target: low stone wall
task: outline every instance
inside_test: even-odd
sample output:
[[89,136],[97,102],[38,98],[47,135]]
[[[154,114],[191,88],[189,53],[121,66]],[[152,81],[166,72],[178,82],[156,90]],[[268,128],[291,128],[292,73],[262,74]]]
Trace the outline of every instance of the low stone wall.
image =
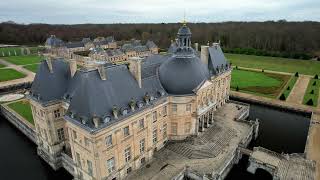
[[5,105],[0,105],[0,111],[5,118],[17,128],[24,134],[33,142],[36,144],[37,144],[36,135],[35,129],[25,123],[24,120],[19,119],[19,117],[9,108]]
[[8,86],[2,87],[0,89],[0,95],[7,94],[23,90],[30,89],[32,84],[32,82],[23,82],[25,83],[21,83]]

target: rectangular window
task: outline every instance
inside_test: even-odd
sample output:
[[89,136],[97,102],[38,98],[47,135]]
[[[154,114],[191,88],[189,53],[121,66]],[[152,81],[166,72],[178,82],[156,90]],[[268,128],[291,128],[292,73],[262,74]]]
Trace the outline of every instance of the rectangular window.
[[132,168],[130,167],[128,168],[127,169],[127,174],[131,172],[132,170]]
[[127,162],[129,162],[131,159],[131,147],[127,147],[129,148],[126,148],[124,152],[125,160]]
[[130,134],[129,130],[129,126],[125,126],[127,127],[123,128],[124,137],[131,135]]
[[174,114],[177,113],[177,104],[172,104],[172,111]]
[[177,123],[172,123],[172,134],[176,135],[177,133]]
[[162,111],[163,117],[167,116],[167,106],[164,106],[163,109],[163,113]]
[[164,124],[163,127],[163,138],[166,138],[167,136],[167,124]]
[[58,109],[56,110],[54,110],[54,116],[55,118],[59,118],[61,114],[60,115],[60,110]]
[[77,134],[75,130],[73,130],[73,138],[76,139],[77,139]]
[[145,150],[145,139],[141,139],[143,140],[140,140],[140,154],[142,154]]
[[93,174],[92,162],[88,160],[87,161],[88,169],[88,173],[91,177]]
[[186,106],[186,110],[187,112],[191,112],[191,104],[187,104]]
[[106,144],[107,146],[111,146],[112,144],[112,135],[108,135],[106,138]]
[[57,133],[59,141],[63,141],[65,139],[65,135],[64,130],[65,129],[61,128],[57,130]]
[[153,114],[153,122],[154,124],[157,120],[157,111],[154,111]]
[[153,144],[156,144],[157,142],[157,129],[154,129],[153,132]]
[[144,124],[144,119],[140,119],[139,122],[139,128],[142,129],[146,126]]
[[115,169],[115,161],[113,156],[111,159],[107,160],[107,168],[109,173],[112,173]]
[[81,165],[80,154],[76,152],[76,160],[79,167],[81,167]]
[[185,125],[185,133],[190,133],[191,125],[191,123],[190,122],[186,122]]
[[84,137],[85,146],[88,147],[89,145],[89,139],[86,137]]

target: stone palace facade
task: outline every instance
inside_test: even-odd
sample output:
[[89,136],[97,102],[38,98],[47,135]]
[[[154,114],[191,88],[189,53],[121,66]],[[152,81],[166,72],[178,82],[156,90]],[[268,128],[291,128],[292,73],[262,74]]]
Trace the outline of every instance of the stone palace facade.
[[[247,144],[251,139],[253,124],[240,123],[239,128],[230,125],[239,116],[231,117],[221,114],[221,119],[218,112],[229,108],[233,111],[248,113],[248,109],[228,103],[232,68],[225,58],[219,44],[215,43],[211,46],[201,46],[201,53],[191,47],[191,30],[184,24],[177,33],[177,47],[172,54],[162,55],[151,55],[145,58],[137,57],[129,58],[129,65],[95,64],[78,69],[76,63],[59,58],[48,58],[42,62],[38,70],[29,95],[37,134],[38,148],[38,154],[44,159],[56,170],[64,165],[63,157],[67,155],[70,159],[71,172],[76,179],[96,180],[107,179],[124,179],[132,175],[131,179],[148,179],[148,173],[140,177],[135,173],[149,166],[155,167],[152,163],[158,153],[178,142],[184,142],[189,139],[205,136],[209,144],[222,141],[234,143],[234,146],[217,144],[216,149],[222,149],[226,146],[230,148],[233,155],[237,155],[237,147],[239,143]],[[193,161],[183,166],[192,166],[196,159],[204,159],[210,164],[216,155],[199,155],[197,147],[192,146],[193,155],[187,158]],[[165,173],[164,179],[179,179],[179,174],[174,173],[169,177],[169,173]],[[183,153],[177,152],[182,148],[173,149],[171,153],[176,152],[184,157]],[[228,151],[227,147],[222,153],[225,158],[232,156],[223,153]],[[227,165],[237,160],[223,160]],[[198,142],[203,149],[208,148],[206,144]],[[184,168],[174,170],[177,172],[187,172]],[[230,124],[229,131],[221,131]],[[222,169],[218,174],[223,175],[226,171]],[[216,170],[210,170],[212,177]],[[164,165],[160,170],[167,170]],[[229,117],[231,123],[226,123]],[[210,127],[217,127],[215,128],[209,131]],[[231,137],[225,141],[224,137]],[[150,170],[150,173],[159,173]]]

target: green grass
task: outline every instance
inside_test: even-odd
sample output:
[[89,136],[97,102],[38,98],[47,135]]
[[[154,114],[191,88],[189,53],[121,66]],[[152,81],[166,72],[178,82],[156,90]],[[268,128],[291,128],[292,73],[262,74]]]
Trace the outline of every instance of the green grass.
[[0,82],[12,80],[26,77],[26,75],[13,69],[0,69]]
[[0,63],[0,68],[2,68],[6,66],[2,64],[1,65]]
[[[286,99],[287,99],[290,94],[290,93],[296,82],[298,78],[299,77],[297,77],[293,75],[290,80],[289,82],[285,87],[282,93],[285,95]],[[289,86],[289,90],[288,88]]]
[[23,117],[32,124],[34,125],[34,122],[32,114],[31,107],[28,101],[19,101],[12,103],[8,104],[9,107]]
[[39,65],[40,64],[33,64],[29,65],[23,66],[24,68],[29,70],[35,73],[37,72]]
[[320,76],[320,63],[319,61],[309,60],[301,60],[284,58],[274,57],[256,56],[250,55],[236,54],[232,54],[226,53],[225,55],[230,62],[235,66],[251,68],[255,68],[269,70],[284,72],[288,72],[293,73],[298,72],[302,74],[306,74],[311,75],[319,74]]
[[[312,106],[317,106],[319,94],[320,84],[320,80],[313,79],[312,78],[309,82],[307,89],[304,96],[303,104],[306,104],[310,98],[311,99],[313,100],[313,104],[315,104]],[[311,94],[312,89],[314,92],[314,94]],[[314,87],[313,83],[316,82],[316,84]]]
[[251,71],[233,69],[232,74],[231,87],[234,91],[238,86],[240,91],[247,93],[251,93],[257,95],[274,98],[277,97],[282,90],[285,85],[290,78],[290,76],[284,75],[267,73]]
[[[21,48],[23,47],[6,47],[4,48],[0,48],[0,57],[3,57],[3,55],[5,56],[9,56],[9,52],[10,52],[10,56],[15,56],[14,50],[15,51],[16,51],[17,56],[24,55],[21,52]],[[30,51],[31,54],[35,54],[42,48],[36,47],[28,47]],[[24,56],[26,54],[26,50],[25,52]]]
[[28,56],[17,56],[3,57],[3,59],[9,62],[17,65],[21,65],[32,64],[39,63],[41,60],[39,56],[35,55],[32,55]]

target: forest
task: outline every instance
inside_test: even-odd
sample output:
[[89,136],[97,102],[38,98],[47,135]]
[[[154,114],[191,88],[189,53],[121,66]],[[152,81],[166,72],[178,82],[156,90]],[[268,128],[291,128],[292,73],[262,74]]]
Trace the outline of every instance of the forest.
[[[228,52],[248,54],[257,54],[275,56],[284,54],[290,57],[301,55],[301,59],[307,59],[320,56],[320,22],[313,22],[309,21],[301,22],[289,22],[283,20],[279,21],[253,22],[232,22],[210,23],[187,23],[193,33],[192,41],[201,44],[205,44],[220,41],[223,48]],[[53,34],[65,41],[76,41],[80,40],[84,37],[94,38],[98,36],[114,36],[116,40],[128,40],[133,38],[145,41],[151,38],[162,50],[168,48],[171,41],[175,39],[177,31],[181,24],[177,23],[145,24],[89,24],[67,25],[33,24],[27,24],[29,25],[10,23],[0,23],[0,44],[19,44],[34,45],[43,44],[48,36]],[[309,58],[303,58],[306,54]]]

